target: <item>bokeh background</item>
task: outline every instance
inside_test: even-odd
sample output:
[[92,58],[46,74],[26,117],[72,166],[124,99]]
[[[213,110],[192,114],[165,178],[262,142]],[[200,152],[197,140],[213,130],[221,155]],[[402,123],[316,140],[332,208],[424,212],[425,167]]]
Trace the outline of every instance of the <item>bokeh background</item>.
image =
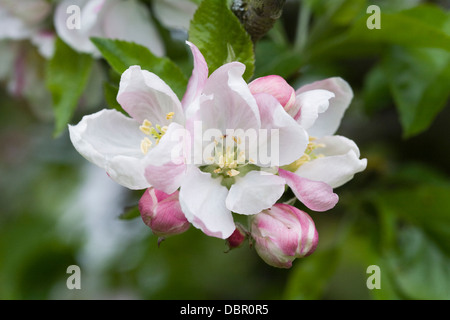
[[[103,170],[91,165],[73,149],[66,130],[56,137],[51,97],[46,90],[44,81],[46,62],[28,41],[0,41],[0,58],[4,69],[15,59],[6,60],[8,48],[20,45],[32,63],[26,71],[32,73],[37,80],[29,94],[16,95],[10,90],[8,77],[4,72],[0,92],[0,299],[450,299],[450,107],[450,1],[387,0],[383,1],[310,0],[306,1],[287,1],[283,14],[274,27],[255,46],[255,77],[271,74],[281,74],[296,88],[305,83],[337,75],[347,80],[354,90],[355,98],[346,113],[338,133],[348,137],[359,145],[362,157],[368,159],[368,168],[345,185],[335,190],[341,197],[338,206],[326,213],[311,213],[321,238],[314,255],[295,261],[291,269],[278,269],[266,265],[248,244],[228,252],[224,240],[208,237],[192,226],[186,233],[166,239],[158,248],[157,239],[140,218],[128,219],[120,218],[129,206],[135,206],[142,192],[133,192],[113,183]],[[109,75],[107,63],[99,60],[70,123],[77,123],[83,115],[108,107],[102,84]],[[188,77],[192,68],[191,56],[182,44],[187,33],[167,31],[163,35],[171,46],[166,54],[179,64]],[[381,29],[369,30],[364,23],[370,15],[365,11],[371,3],[381,7]],[[81,270],[81,290],[69,290],[66,286],[68,265],[78,265]],[[381,271],[381,289],[367,289],[369,265],[378,265]]]

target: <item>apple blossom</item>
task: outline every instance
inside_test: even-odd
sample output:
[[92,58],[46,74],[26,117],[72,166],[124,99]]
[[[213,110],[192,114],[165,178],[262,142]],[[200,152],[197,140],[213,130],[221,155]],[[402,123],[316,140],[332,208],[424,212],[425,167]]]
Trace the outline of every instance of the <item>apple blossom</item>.
[[306,213],[292,206],[285,204],[277,203],[272,207],[250,217],[250,230],[255,249],[260,257],[268,264],[275,267],[284,268],[291,268],[293,260],[310,255],[315,251],[318,243],[318,233],[311,217]]
[[312,210],[323,211],[330,209],[337,203],[338,197],[326,183],[305,178],[293,178],[282,171],[278,174],[278,167],[291,164],[303,155],[308,145],[308,134],[283,108],[276,98],[266,93],[252,94],[246,82],[242,77],[246,66],[238,62],[227,63],[216,70],[209,76],[208,68],[203,56],[195,45],[188,42],[194,57],[194,66],[185,95],[180,102],[169,86],[153,73],[143,70],[138,66],[132,66],[122,74],[117,100],[131,118],[113,110],[103,110],[83,118],[78,125],[69,127],[71,140],[78,152],[92,162],[105,169],[112,179],[130,189],[143,189],[151,186],[167,194],[171,194],[179,190],[180,206],[188,221],[208,235],[225,239],[229,238],[236,229],[232,213],[252,215],[273,206],[284,193],[286,183],[293,188],[301,201]]
[[250,90],[256,94],[267,90],[282,103],[285,109],[301,126],[307,130],[309,137],[309,142],[304,154],[291,164],[282,168],[296,173],[296,177],[285,171],[281,171],[284,176],[289,178],[291,188],[294,183],[292,179],[298,180],[298,177],[305,178],[314,181],[321,181],[334,188],[341,186],[353,178],[353,175],[366,169],[367,159],[360,159],[360,152],[355,142],[343,136],[335,135],[343,116],[353,97],[352,89],[346,81],[341,78],[337,77],[327,79],[303,86],[295,92],[295,99],[292,99],[292,88],[283,78],[276,76],[268,76],[254,80],[249,84]]
[[[93,54],[99,58],[100,54],[94,45],[90,40],[91,37],[99,37],[131,41],[147,47],[156,55],[164,55],[164,49],[163,43],[155,26],[151,21],[150,15],[142,3],[136,0],[125,1],[117,0],[79,0],[75,4],[73,0],[63,0],[57,6],[54,15],[54,26],[59,37],[75,50],[80,52]],[[67,11],[71,5],[76,5],[80,8],[78,17],[73,13]],[[79,27],[69,27],[68,22],[73,21],[70,19],[79,19]]]
[[[0,40],[29,40],[38,50],[41,55],[45,58],[51,58],[53,54],[55,37],[54,32],[47,27],[45,21],[51,13],[51,6],[46,0],[23,0],[19,1],[9,0],[0,0]],[[13,46],[12,50],[17,50]]]
[[75,126],[69,125],[70,138],[76,150],[88,160],[105,170],[114,181],[130,189],[138,190],[151,187],[144,175],[147,162],[153,157],[159,157],[158,150],[170,150],[174,143],[171,138],[172,133],[183,126],[184,120],[181,104],[171,89],[158,76],[133,65],[122,74],[117,99],[123,108],[131,117],[125,115],[113,109],[104,109],[93,114],[84,116],[82,120]]
[[[201,53],[193,44],[189,44],[194,55],[194,68],[182,104],[186,114],[186,128],[191,138],[189,151],[185,161],[177,164],[168,154],[152,158],[145,172],[148,182],[156,188],[169,194],[180,188],[180,204],[188,220],[208,235],[227,239],[235,229],[232,213],[251,215],[271,207],[285,191],[285,179],[276,174],[276,166],[290,164],[302,155],[307,145],[307,134],[283,109],[276,99],[267,94],[252,95],[246,82],[242,77],[246,66],[238,62],[227,63],[216,70],[208,77],[208,69]],[[274,144],[278,149],[264,163],[260,157],[251,158],[251,148],[266,150]],[[243,143],[248,136],[255,138],[249,143]],[[276,132],[275,136],[267,135],[267,132]]]
[[139,202],[139,210],[144,223],[149,227],[155,235],[161,238],[165,238],[169,236],[182,233],[189,229],[190,225],[183,213],[179,204],[178,196],[179,192],[177,191],[170,195],[153,188],[149,188],[143,194]]

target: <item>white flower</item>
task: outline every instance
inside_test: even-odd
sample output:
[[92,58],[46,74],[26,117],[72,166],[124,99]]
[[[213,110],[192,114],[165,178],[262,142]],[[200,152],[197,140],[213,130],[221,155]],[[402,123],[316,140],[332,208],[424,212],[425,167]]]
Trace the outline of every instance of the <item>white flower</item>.
[[[277,175],[272,162],[264,163],[258,158],[249,158],[251,145],[243,143],[245,132],[254,132],[257,150],[271,147],[272,137],[262,135],[260,128],[270,132],[273,128],[278,134],[278,153],[270,155],[277,160],[275,166],[289,164],[303,154],[307,144],[307,133],[286,113],[276,99],[267,94],[253,96],[242,76],[246,66],[237,62],[228,63],[215,70],[208,78],[208,69],[202,55],[194,45],[190,44],[194,58],[194,69],[182,102],[187,118],[186,127],[191,138],[186,163],[175,164],[168,155],[152,159],[146,169],[147,180],[156,188],[170,194],[180,187],[179,197],[182,210],[189,221],[208,235],[227,239],[236,228],[233,219],[232,212],[247,215],[255,214],[272,206],[285,191],[285,179]],[[207,132],[214,133],[205,139]],[[198,132],[198,125],[202,125]]]
[[[283,168],[294,172],[299,177],[305,178],[314,181],[321,181],[334,188],[341,186],[353,178],[354,174],[363,171],[367,165],[367,159],[360,159],[360,151],[355,142],[343,136],[335,135],[343,116],[353,97],[353,91],[346,81],[341,78],[337,77],[327,79],[303,86],[296,91],[281,78],[277,76],[267,76],[253,81],[249,86],[254,93],[267,91],[276,97],[283,105],[285,109],[308,133],[310,141],[304,155],[290,165]],[[293,179],[299,179],[289,173],[281,173]],[[291,181],[290,187],[295,183]]]
[[[123,1],[119,0],[79,0],[75,4],[73,0],[63,0],[58,5],[55,11],[54,18],[54,23],[57,34],[69,45],[76,51],[93,54],[95,56],[100,56],[100,54],[94,45],[90,40],[91,37],[99,37],[123,40],[134,42],[147,47],[156,55],[160,56],[164,54],[164,47],[159,34],[155,26],[151,21],[150,14],[143,4],[136,0]],[[75,13],[67,9],[76,4],[80,9],[79,28],[71,25],[72,19],[76,19]]]
[[170,137],[173,131],[183,127],[184,119],[181,103],[171,89],[157,76],[136,66],[132,66],[122,74],[117,100],[131,117],[125,115],[116,110],[104,109],[94,114],[85,116],[76,126],[69,126],[70,138],[76,150],[87,159],[100,167],[105,169],[109,176],[118,183],[130,189],[143,189],[151,187],[144,175],[146,164],[153,156],[158,157],[158,152],[171,149],[173,143]]

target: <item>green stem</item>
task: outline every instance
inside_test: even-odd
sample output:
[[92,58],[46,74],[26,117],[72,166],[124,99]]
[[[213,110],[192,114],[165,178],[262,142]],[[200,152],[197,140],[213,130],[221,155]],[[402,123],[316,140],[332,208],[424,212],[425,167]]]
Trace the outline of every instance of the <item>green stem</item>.
[[308,37],[309,29],[309,22],[311,14],[311,11],[306,1],[302,0],[299,9],[299,19],[297,25],[296,34],[296,38],[294,44],[294,50],[298,52],[302,52],[305,46]]

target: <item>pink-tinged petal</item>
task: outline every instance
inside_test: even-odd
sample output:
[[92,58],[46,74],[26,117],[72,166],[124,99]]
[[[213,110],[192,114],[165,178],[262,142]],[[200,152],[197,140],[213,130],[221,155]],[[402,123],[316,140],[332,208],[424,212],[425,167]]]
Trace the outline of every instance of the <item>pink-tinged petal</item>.
[[329,135],[333,135],[337,130],[340,124],[342,118],[346,110],[350,104],[353,98],[353,92],[349,84],[341,78],[337,77],[327,79],[303,86],[296,91],[297,95],[312,90],[320,89],[329,91],[334,93],[335,97],[330,100],[330,104],[327,110],[319,115],[319,116],[312,127],[307,130],[311,136],[319,137]]
[[144,189],[150,187],[144,176],[145,161],[145,157],[140,150],[140,143],[144,135],[139,129],[139,124],[134,120],[115,110],[105,110],[86,116],[75,126],[69,125],[70,138],[76,150],[89,161],[106,170],[109,176],[118,183],[130,189]]
[[297,198],[310,209],[318,212],[326,211],[334,207],[337,203],[339,199],[337,194],[333,193],[333,189],[327,184],[323,182],[310,180],[299,176],[296,174],[279,168],[279,175],[285,179],[286,183],[291,189]]
[[186,41],[190,48],[192,52],[194,64],[193,71],[188,83],[187,89],[185,93],[181,102],[184,110],[188,113],[188,109],[196,110],[197,108],[194,106],[190,107],[194,102],[198,105],[198,101],[196,101],[200,95],[202,90],[203,89],[208,78],[208,67],[206,62],[203,56],[199,50],[195,45],[190,42]]
[[[145,70],[141,70],[140,66],[131,66],[122,74],[117,99],[120,105],[135,119],[141,123],[146,119],[154,125],[158,124],[162,126],[167,125],[171,122],[184,123],[184,117],[180,102],[175,94],[169,86],[161,79],[157,75]],[[174,111],[173,119],[167,119],[167,114]]]
[[146,7],[138,1],[134,0],[130,1],[115,1],[107,0],[108,6],[103,9],[102,20],[102,36],[107,38],[123,40],[137,43],[148,48],[153,53],[158,56],[163,56],[165,52],[164,45],[156,26],[152,23],[150,14]]
[[334,93],[330,92],[331,91],[317,89],[304,92],[297,95],[295,104],[293,108],[291,108],[290,113],[297,122],[303,127],[308,130],[313,126],[315,122],[318,118],[320,114],[324,113],[329,107],[329,100],[334,97]]
[[296,222],[300,224],[300,229],[298,245],[295,251],[296,257],[303,257],[312,254],[315,250],[318,244],[318,233],[313,220],[307,213],[295,207],[285,204],[279,203],[274,205],[274,207],[281,209],[285,212],[291,212],[291,214],[296,216]]
[[266,93],[271,95],[276,98],[287,112],[293,105],[295,101],[296,97],[295,90],[281,77],[277,75],[268,75],[270,76],[261,77],[254,80],[249,84],[250,91],[254,94],[261,93]]
[[324,145],[324,147],[317,148],[314,152],[322,156],[301,165],[296,172],[297,175],[311,180],[322,181],[334,188],[336,188],[351,180],[355,174],[364,170],[367,165],[367,159],[359,159],[360,152],[356,144],[351,140],[342,136],[327,136],[316,140],[316,144]]
[[207,99],[201,102],[198,112],[200,113],[199,117],[202,121],[204,130],[211,129],[217,129],[224,133],[229,129],[241,129],[245,130],[249,128],[256,129],[260,127],[260,121],[258,107],[255,100],[242,76],[245,70],[245,65],[238,62],[232,62],[222,66],[213,72],[207,81],[203,90],[203,95],[213,97],[213,99]]
[[[308,133],[289,115],[286,112],[277,100],[271,95],[261,93],[254,95],[256,101],[259,109],[261,122],[261,130],[259,136],[259,145],[260,151],[256,160],[259,166],[280,166],[289,164],[298,159],[302,156],[308,144]],[[270,154],[270,163],[265,163],[265,157]]]
[[221,185],[221,180],[217,179],[211,178],[211,174],[202,172],[196,167],[192,166],[189,169],[185,178],[182,183],[179,196],[181,207],[186,217],[195,227],[200,229],[207,235],[224,239],[228,238],[236,229],[231,212],[225,207],[225,202],[228,192],[227,188]]
[[149,156],[146,160],[145,177],[150,184],[156,188],[170,194],[176,191],[180,186],[186,172],[186,151],[189,147],[189,141],[186,141],[184,134],[186,132],[182,126],[176,123],[169,124],[169,126],[167,131],[157,145],[150,147]]
[[235,177],[236,181],[230,188],[226,201],[226,205],[228,209],[239,214],[252,215],[270,207],[275,204],[277,200],[281,197],[285,190],[285,180],[278,176],[261,171],[250,171],[243,177]]

